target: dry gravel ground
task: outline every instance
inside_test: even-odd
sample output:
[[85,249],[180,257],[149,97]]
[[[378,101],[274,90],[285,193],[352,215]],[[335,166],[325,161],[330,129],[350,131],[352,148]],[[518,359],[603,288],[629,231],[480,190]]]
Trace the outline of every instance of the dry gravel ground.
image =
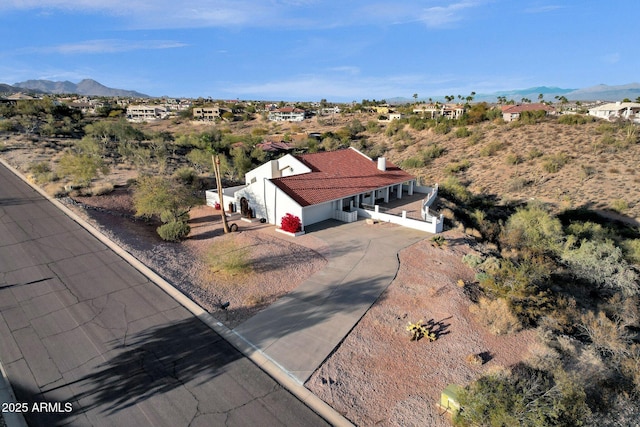
[[[422,426],[448,426],[448,419],[435,406],[441,390],[450,383],[466,384],[487,370],[510,365],[526,358],[536,337],[532,331],[501,337],[493,336],[473,319],[468,310],[470,302],[457,280],[473,280],[473,272],[461,262],[462,256],[472,250],[470,241],[460,234],[447,232],[448,244],[442,247],[433,246],[428,238],[405,249],[399,255],[400,267],[395,280],[343,342],[306,383],[308,388],[357,425]],[[275,233],[273,226],[236,221],[242,232],[226,235],[222,232],[219,213],[206,205],[192,210],[192,232],[189,239],[179,244],[163,243],[155,233],[155,225],[132,219],[130,195],[120,190],[113,195],[75,199],[86,208],[75,207],[104,232],[232,328],[291,290],[325,265],[326,244],[311,233],[294,239]],[[248,248],[253,267],[250,273],[220,278],[212,274],[204,259],[209,246],[233,240],[238,247]],[[433,322],[439,338],[435,341],[410,341],[405,325],[421,320]],[[470,365],[465,359],[470,354],[483,354],[484,365]],[[228,313],[218,309],[220,301],[230,301]]]

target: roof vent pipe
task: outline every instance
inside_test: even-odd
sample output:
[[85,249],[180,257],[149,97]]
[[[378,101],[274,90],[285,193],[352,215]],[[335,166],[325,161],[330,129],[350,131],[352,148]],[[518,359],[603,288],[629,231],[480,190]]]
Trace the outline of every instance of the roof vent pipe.
[[386,158],[384,157],[379,157],[377,160],[377,166],[378,170],[382,171],[386,171]]

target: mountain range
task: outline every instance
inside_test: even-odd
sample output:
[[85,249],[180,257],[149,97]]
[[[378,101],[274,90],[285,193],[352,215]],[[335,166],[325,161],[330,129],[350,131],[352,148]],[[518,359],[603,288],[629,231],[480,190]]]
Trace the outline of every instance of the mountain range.
[[69,81],[30,80],[22,82],[16,83],[12,86],[18,91],[22,91],[26,90],[40,93],[57,94],[74,94],[90,96],[121,97],[149,98],[149,96],[136,91],[110,88],[92,79],[85,79],[76,84]]
[[[640,83],[629,83],[631,84],[609,86],[605,84],[579,89],[567,89],[556,87],[543,86],[514,90],[474,95],[474,101],[496,102],[498,96],[519,102],[523,97],[536,103],[541,93],[545,101],[553,101],[556,96],[562,96],[571,101],[620,101],[626,98],[635,101],[640,95]],[[0,84],[0,93],[5,95],[24,91],[53,94],[74,94],[90,96],[121,97],[147,98],[151,96],[131,90],[116,89],[107,87],[92,79],[85,79],[76,84],[69,81],[29,80],[12,85]],[[386,100],[390,103],[395,104],[410,103],[416,101],[410,98],[399,97]],[[445,101],[444,95],[431,98],[435,101]],[[418,100],[424,101],[425,97]]]

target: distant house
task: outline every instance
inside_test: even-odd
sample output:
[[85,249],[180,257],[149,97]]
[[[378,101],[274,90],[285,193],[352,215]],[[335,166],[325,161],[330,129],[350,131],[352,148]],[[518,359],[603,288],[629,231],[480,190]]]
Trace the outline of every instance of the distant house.
[[502,107],[503,120],[506,122],[510,122],[519,119],[522,112],[531,111],[529,112],[538,111],[543,111],[547,114],[551,114],[555,112],[555,110],[553,107],[543,103],[526,103],[528,104],[512,105],[506,105]]
[[163,107],[151,105],[131,105],[127,107],[126,113],[127,115],[127,120],[133,122],[138,122],[153,121],[160,120],[166,118],[168,114],[167,110]]
[[628,102],[616,102],[614,103],[608,103],[588,109],[588,114],[592,116],[610,121],[620,119],[633,121],[640,124],[640,103]]
[[194,107],[192,111],[194,119],[197,119],[210,121],[215,120],[220,118],[225,111],[218,106],[203,106],[199,107]]
[[294,122],[303,121],[307,116],[307,112],[303,109],[292,107],[283,107],[270,111],[268,117],[269,121],[287,121]]
[[435,104],[424,104],[414,107],[413,113],[422,115],[429,118],[434,119],[441,117],[449,119],[459,119],[464,115],[465,109],[463,105],[457,104],[441,104],[437,103]]
[[[288,154],[279,159],[270,161],[247,173],[245,177],[245,185],[224,190],[225,204],[228,200],[237,205],[250,207],[257,218],[264,218],[269,223],[278,225],[287,213],[300,217],[303,227],[335,217],[336,212],[352,211],[357,219],[355,209],[365,205],[375,205],[378,201],[387,202],[392,198],[401,198],[403,193],[413,194],[417,179],[384,159],[373,160],[356,149],[348,149],[295,156]],[[207,204],[213,206],[220,201],[216,192],[210,189],[207,193]]]

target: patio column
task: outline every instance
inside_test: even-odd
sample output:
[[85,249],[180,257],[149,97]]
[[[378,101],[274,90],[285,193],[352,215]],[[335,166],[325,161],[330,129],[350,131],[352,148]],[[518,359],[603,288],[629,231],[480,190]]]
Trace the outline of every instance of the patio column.
[[388,203],[389,202],[390,188],[391,187],[387,187],[385,188],[384,203]]
[[402,197],[402,188],[403,184],[401,183],[402,184],[398,184],[397,189],[397,199],[401,199]]
[[411,196],[413,195],[414,185],[415,180],[411,180],[410,182],[409,180],[409,186],[408,195]]
[[358,209],[360,206],[360,194],[356,194],[355,197],[355,205]]

